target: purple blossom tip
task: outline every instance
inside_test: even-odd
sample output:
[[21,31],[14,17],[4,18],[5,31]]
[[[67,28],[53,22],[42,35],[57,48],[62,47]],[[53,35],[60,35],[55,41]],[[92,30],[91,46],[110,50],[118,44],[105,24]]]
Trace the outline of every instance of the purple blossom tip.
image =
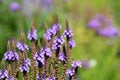
[[68,40],[73,37],[73,33],[72,30],[68,29],[67,28],[64,32],[63,36],[64,34],[64,38],[65,36]]
[[8,71],[6,70],[0,70],[0,79],[4,79],[8,77]]
[[13,11],[17,11],[21,8],[20,7],[19,3],[15,2],[11,2],[13,3],[10,3],[10,10]]
[[10,61],[14,61],[19,59],[17,52],[13,51],[7,51],[4,55],[4,60]]
[[66,61],[66,57],[64,53],[65,52],[60,52],[59,55],[59,60],[65,62]]
[[82,64],[80,60],[76,60],[78,61],[72,61],[71,67],[72,66],[74,68],[82,67]]
[[41,51],[37,51],[39,52],[36,52],[34,56],[34,60],[36,61],[36,66],[43,66],[44,64],[44,60],[45,60],[43,52],[42,54]]
[[37,30],[34,29],[30,29],[28,33],[28,38],[30,41],[35,40],[37,40]]
[[58,48],[62,47],[61,46],[64,42],[64,38],[61,36],[56,36],[53,43],[52,48],[55,52]]
[[69,48],[72,48],[76,46],[75,41],[72,39],[70,39],[69,42]]
[[106,37],[113,38],[117,37],[118,35],[118,29],[115,27],[110,26],[109,28],[109,26],[104,28],[100,30],[99,31],[99,35]]
[[50,48],[46,47],[41,49],[41,54],[44,54],[45,57],[51,57],[52,55],[51,50],[50,52]]
[[92,29],[97,30],[99,29],[101,25],[100,21],[96,19],[92,19],[92,20],[88,22],[87,27]]
[[31,59],[27,58],[24,60],[25,61],[21,63],[19,68],[20,72],[29,72],[29,67],[31,64],[30,65],[30,60]]
[[23,52],[25,49],[28,53],[29,50],[28,45],[24,43],[20,42],[18,42],[16,46],[18,49],[18,50]]
[[69,68],[66,72],[66,75],[70,77],[73,77],[75,75],[75,71],[72,67],[70,70]]

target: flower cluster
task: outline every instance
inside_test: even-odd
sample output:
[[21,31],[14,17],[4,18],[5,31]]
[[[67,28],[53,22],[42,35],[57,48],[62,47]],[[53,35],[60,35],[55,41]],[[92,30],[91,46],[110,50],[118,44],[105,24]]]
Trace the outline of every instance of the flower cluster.
[[[18,41],[15,48],[15,43],[13,40],[12,46],[12,48],[10,44],[11,44],[8,40],[7,50],[4,55],[4,60],[2,61],[6,60],[8,65],[8,67],[6,70],[4,66],[2,66],[2,70],[0,70],[0,79],[13,80],[19,78],[16,76],[20,75],[17,73],[22,72],[23,74],[23,76],[24,80],[28,80],[29,79],[34,80],[35,78],[34,76],[36,75],[36,80],[58,80],[62,79],[65,80],[66,76],[67,76],[70,78],[75,78],[76,74],[77,76],[78,67],[81,67],[81,63],[78,59],[78,61],[73,61],[71,65],[72,66],[71,68],[67,70],[71,51],[74,46],[76,45],[74,40],[73,39],[73,34],[72,29],[71,31],[68,24],[68,20],[66,18],[66,29],[63,34],[62,36],[61,31],[62,28],[58,21],[54,24],[50,26],[50,27],[46,32],[43,37],[44,37],[43,42],[46,42],[42,44],[40,44],[40,41],[37,37],[37,31],[34,27],[34,24],[32,20],[32,23],[31,28],[28,32],[28,38],[31,42],[31,46],[29,47],[25,42],[25,36],[23,32],[22,31],[21,35],[20,41]],[[61,76],[59,76],[59,71],[60,67],[58,66],[63,66],[63,70],[62,71]],[[36,40],[38,39],[38,46],[36,46],[35,40]],[[17,54],[16,48],[18,48],[18,53],[20,54]],[[31,53],[31,57],[29,54],[28,56],[28,51]],[[11,68],[14,68],[12,71]],[[29,50],[29,48],[31,48],[30,51]],[[1,65],[4,65],[4,61],[3,64]],[[36,62],[36,67],[35,65]],[[30,60],[29,58],[30,56]],[[65,38],[67,39],[64,39]]]
[[78,67],[82,67],[82,64],[80,60],[76,60],[78,61],[72,61],[71,68],[66,71],[66,75],[70,78],[71,78],[76,75],[77,71],[78,71]]
[[97,16],[89,21],[87,27],[92,29],[96,31],[96,33],[100,35],[101,36],[110,38],[114,38],[118,36],[118,31],[119,33],[118,29],[114,26],[112,19],[107,18],[104,16],[102,15],[98,15],[100,16]]
[[18,56],[17,52],[13,51],[7,51],[6,53],[5,51],[4,58],[5,60],[10,61],[14,61],[19,59]]
[[29,72],[30,61],[31,60],[27,58],[24,60],[25,61],[21,63],[19,68],[20,72],[26,72],[24,73]]
[[4,79],[8,77],[8,71],[6,70],[0,70],[0,79]]
[[41,54],[44,54],[45,57],[51,57],[52,55],[50,49],[51,48],[45,47],[41,49]]
[[41,51],[37,51],[39,52],[36,52],[34,56],[34,60],[36,61],[36,66],[43,66],[44,64],[44,59],[45,61],[44,54],[41,53]]
[[61,46],[64,42],[64,38],[61,36],[56,36],[53,43],[52,49],[55,51],[61,47]]
[[25,49],[28,53],[29,50],[28,45],[24,43],[20,42],[18,42],[16,46],[18,49],[18,50],[23,52]]
[[31,28],[28,33],[28,38],[31,42],[33,40],[37,40],[37,30],[33,28]]

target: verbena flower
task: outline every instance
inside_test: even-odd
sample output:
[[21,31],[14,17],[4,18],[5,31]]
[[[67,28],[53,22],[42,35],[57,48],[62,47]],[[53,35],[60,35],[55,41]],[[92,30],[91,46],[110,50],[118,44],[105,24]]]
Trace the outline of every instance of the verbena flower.
[[19,50],[20,51],[24,52],[22,51],[26,50],[28,53],[29,50],[28,45],[24,43],[20,42],[18,42],[16,46]]
[[65,30],[63,35],[65,35],[63,36],[67,38],[67,40],[68,40],[73,37],[73,33],[72,30],[68,29]]
[[[42,73],[42,80],[46,80],[45,77],[44,73],[43,75]],[[40,78],[38,74],[36,76],[36,80],[40,80]]]
[[72,61],[71,67],[72,66],[74,68],[82,67],[82,64],[80,60],[76,60],[78,61]]
[[0,70],[0,79],[4,79],[8,77],[8,71],[6,70]]
[[25,59],[24,63],[29,66],[31,65],[31,62],[29,58],[25,58]]
[[64,38],[61,36],[56,36],[53,43],[52,48],[55,52],[58,48],[62,47],[61,46],[64,42]]
[[35,29],[30,29],[28,33],[28,38],[30,41],[35,40],[37,40],[37,30]]
[[4,55],[4,60],[10,61],[14,61],[19,59],[18,56],[17,52],[13,51],[7,51]]
[[46,80],[56,80],[54,76],[51,76],[45,79]]
[[51,57],[52,55],[50,49],[50,48],[45,47],[41,49],[41,54],[44,54],[45,57]]
[[14,77],[10,76],[5,80],[15,80]]
[[36,52],[34,56],[34,60],[36,61],[36,66],[43,66],[44,64],[44,60],[45,60],[43,52],[42,54],[41,51],[37,51],[39,52]]
[[69,77],[73,77],[75,74],[75,70],[72,68],[71,68],[66,71],[66,75]]
[[82,66],[86,69],[87,69],[91,66],[89,66],[89,61],[85,60],[82,61]]
[[20,72],[26,72],[24,73],[29,72],[30,61],[27,57],[24,61],[24,62],[21,63],[19,68]]
[[101,27],[101,24],[99,20],[97,19],[93,19],[88,22],[87,27],[92,29],[97,30]]
[[52,28],[48,29],[44,35],[44,36],[48,42],[49,41],[52,39],[53,34],[53,30],[51,29]]
[[51,28],[52,31],[54,35],[57,34],[58,30],[58,28],[59,26],[61,30],[62,26],[58,23],[55,24],[53,24]]
[[64,53],[65,52],[60,52],[59,55],[59,60],[65,62],[66,61],[66,57]]
[[11,4],[10,2],[10,10],[12,11],[16,11],[20,9],[20,5],[16,2],[12,2]]
[[69,42],[69,48],[72,48],[76,46],[75,41],[72,39],[70,39]]
[[112,38],[116,38],[114,37],[118,36],[118,29],[117,28],[112,26],[109,26],[104,28],[100,30],[99,31],[99,35],[106,37]]

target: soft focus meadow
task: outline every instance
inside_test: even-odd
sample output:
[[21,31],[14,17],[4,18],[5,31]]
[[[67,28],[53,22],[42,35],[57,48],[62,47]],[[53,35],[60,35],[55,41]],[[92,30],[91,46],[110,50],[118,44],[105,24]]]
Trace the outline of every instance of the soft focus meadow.
[[[7,44],[8,40],[11,41],[15,40],[15,44],[16,43],[20,40],[20,34],[22,30],[25,34],[25,38],[26,44],[31,45],[31,44],[28,38],[27,39],[29,29],[30,29],[32,19],[34,19],[34,25],[37,30],[37,36],[41,41],[42,46],[44,43],[44,41],[43,37],[45,32],[45,27],[44,23],[46,23],[48,28],[50,28],[52,20],[55,24],[56,18],[57,15],[59,19],[59,22],[62,26],[61,32],[63,33],[66,28],[66,15],[67,17],[69,22],[69,26],[71,30],[72,30],[74,35],[73,37],[75,41],[76,46],[72,49],[71,55],[68,68],[70,68],[70,67],[72,60],[80,60],[82,63],[82,67],[78,69],[79,71],[78,76],[78,80],[120,80],[120,31],[120,27],[119,29],[120,23],[120,1],[118,0],[0,0],[0,59],[1,63],[4,56],[4,54],[7,50]],[[30,57],[31,56],[29,51],[28,53],[28,57]],[[19,78],[19,80],[22,80],[22,78]],[[2,69],[1,67],[2,65],[0,67]]]

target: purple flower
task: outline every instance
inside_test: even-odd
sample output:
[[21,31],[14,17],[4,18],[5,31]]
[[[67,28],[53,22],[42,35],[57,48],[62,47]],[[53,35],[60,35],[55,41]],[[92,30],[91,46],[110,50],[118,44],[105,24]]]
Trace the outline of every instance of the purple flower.
[[82,66],[86,69],[90,68],[89,67],[89,61],[85,60],[82,61]]
[[60,52],[59,55],[59,60],[65,62],[66,61],[66,57],[64,53],[65,52]]
[[58,30],[58,28],[59,26],[61,30],[62,26],[58,23],[57,23],[55,24],[51,27],[51,28],[54,35],[57,34]]
[[55,51],[60,48],[63,43],[64,43],[64,38],[61,36],[56,36],[53,43],[52,48],[54,51]]
[[112,26],[109,26],[104,28],[100,30],[99,31],[99,35],[106,37],[112,38],[116,38],[114,37],[118,36],[118,29],[117,28]]
[[10,10],[12,11],[16,11],[20,9],[20,5],[16,2],[12,2],[10,5]]
[[4,79],[8,77],[8,71],[6,70],[0,70],[0,79]]
[[66,72],[66,75],[70,77],[73,77],[75,75],[75,71],[72,67],[70,70],[69,68]]
[[45,47],[41,49],[41,54],[44,54],[45,57],[51,57],[52,55],[50,49],[50,48]]
[[24,52],[22,51],[26,50],[28,52],[29,49],[27,44],[20,42],[18,42],[16,46],[19,50],[20,51]]
[[31,65],[31,62],[29,58],[25,58],[25,62],[24,63],[29,66]]
[[45,79],[46,80],[56,80],[54,76],[51,76]]
[[67,40],[68,40],[73,37],[73,33],[72,30],[68,29],[65,30],[63,35],[65,35],[63,36],[67,38]]
[[93,19],[88,22],[87,27],[92,29],[97,30],[101,27],[101,24],[99,20],[97,19]]
[[14,77],[11,76],[6,79],[7,80],[14,80]]
[[34,60],[36,61],[36,66],[43,66],[44,64],[44,60],[45,60],[43,52],[42,54],[41,51],[37,51],[39,52],[36,52],[34,56]]
[[72,48],[76,46],[75,41],[72,39],[70,39],[69,44],[69,48]]
[[4,55],[4,60],[10,61],[14,61],[19,59],[18,56],[17,52],[13,51],[7,51]]
[[48,42],[49,41],[52,39],[53,34],[53,30],[51,29],[52,28],[48,29],[44,35],[44,36]]
[[31,60],[27,58],[24,60],[25,61],[21,63],[19,68],[20,72],[26,72],[24,73],[29,72],[30,61]]
[[[46,80],[45,77],[44,73],[43,75],[42,73],[42,80]],[[40,78],[38,74],[36,76],[36,80],[40,80]]]
[[76,60],[78,61],[72,61],[71,67],[72,66],[74,68],[82,67],[82,64],[80,60]]
[[37,30],[36,30],[32,28],[32,29],[29,30],[28,34],[28,38],[30,41],[35,40],[37,40]]

